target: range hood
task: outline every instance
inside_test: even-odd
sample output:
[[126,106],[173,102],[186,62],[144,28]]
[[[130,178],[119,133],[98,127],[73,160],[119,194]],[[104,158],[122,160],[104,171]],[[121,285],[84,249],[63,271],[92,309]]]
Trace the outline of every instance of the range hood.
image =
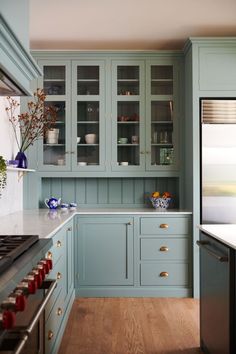
[[31,82],[43,74],[37,64],[29,52],[21,43],[16,35],[12,30],[1,14],[0,15],[0,96],[20,96],[25,95],[32,96],[31,86]]
[[0,69],[0,96],[21,96],[27,94],[21,90],[8,76]]

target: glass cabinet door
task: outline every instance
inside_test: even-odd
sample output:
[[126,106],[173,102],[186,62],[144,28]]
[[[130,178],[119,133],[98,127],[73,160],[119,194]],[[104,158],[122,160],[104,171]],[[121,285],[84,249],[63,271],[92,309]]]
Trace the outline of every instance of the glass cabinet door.
[[176,162],[175,129],[175,125],[174,112],[175,108],[174,95],[174,71],[173,64],[163,65],[150,64],[147,69],[148,72],[147,77],[147,117],[146,146],[146,166],[147,170],[168,170],[172,169]]
[[121,62],[113,62],[112,73],[112,128],[112,169],[117,171],[121,170],[125,171],[134,170],[141,170],[145,167],[144,144],[145,135],[144,131],[144,66],[143,62],[137,61]]
[[40,80],[40,87],[43,88],[46,95],[46,105],[53,106],[56,110],[57,113],[56,124],[48,131],[40,142],[41,146],[40,150],[39,159],[40,169],[50,171],[61,171],[70,169],[70,141],[68,138],[70,131],[68,120],[70,109],[69,91],[70,86],[69,67],[70,64],[66,62],[47,63],[46,61],[40,61],[39,64],[41,67],[43,72],[43,76]]
[[74,99],[73,100],[73,114],[72,145],[75,146],[73,157],[73,169],[83,172],[84,171],[101,171],[105,169],[105,116],[104,103],[105,99],[104,80],[104,61],[89,61],[77,61],[73,63],[73,88],[72,90]]

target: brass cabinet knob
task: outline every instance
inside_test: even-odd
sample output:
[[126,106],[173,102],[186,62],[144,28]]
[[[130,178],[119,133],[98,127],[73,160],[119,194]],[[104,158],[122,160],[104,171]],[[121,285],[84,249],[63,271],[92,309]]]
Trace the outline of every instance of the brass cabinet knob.
[[63,309],[59,307],[56,312],[57,315],[60,316],[61,316],[63,311],[61,310]]
[[53,331],[49,330],[48,333],[48,340],[51,340],[52,339],[54,335]]
[[62,243],[59,239],[56,244],[56,248],[57,246],[58,248],[62,246]]
[[151,154],[151,151],[146,151],[146,154]]
[[163,229],[167,229],[169,227],[168,224],[160,224],[160,226],[159,227]]
[[164,272],[166,271],[160,273],[160,277],[168,277],[169,276],[168,272]]
[[62,278],[62,274],[59,272],[58,272],[56,277],[58,281],[59,280]]
[[132,225],[132,222],[128,222],[127,225]]
[[52,259],[53,254],[51,253],[53,252],[48,251],[47,256],[48,259]]
[[162,252],[168,252],[169,250],[170,249],[166,246],[161,246],[159,250]]
[[140,154],[143,155],[146,153],[144,151],[140,151]]
[[70,227],[66,230],[68,231],[72,231],[72,227]]

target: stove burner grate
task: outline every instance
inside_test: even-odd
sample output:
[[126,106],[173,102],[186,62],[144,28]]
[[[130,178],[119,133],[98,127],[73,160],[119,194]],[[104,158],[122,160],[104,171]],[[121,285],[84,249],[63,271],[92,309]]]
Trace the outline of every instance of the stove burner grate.
[[36,242],[38,241],[39,237],[36,235],[7,235],[5,236],[0,236],[0,274],[9,267],[9,265],[13,263],[15,259],[19,257],[21,255]]

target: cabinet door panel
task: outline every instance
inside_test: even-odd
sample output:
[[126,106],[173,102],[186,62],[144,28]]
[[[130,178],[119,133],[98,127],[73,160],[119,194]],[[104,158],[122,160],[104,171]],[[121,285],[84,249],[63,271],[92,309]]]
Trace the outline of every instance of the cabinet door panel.
[[55,107],[57,114],[56,123],[52,131],[47,132],[43,138],[39,140],[38,145],[39,152],[38,156],[39,170],[46,171],[69,171],[71,168],[71,141],[70,137],[71,133],[70,118],[70,112],[71,108],[70,95],[71,77],[70,73],[71,67],[70,61],[66,61],[56,60],[52,61],[48,60],[40,60],[39,64],[43,72],[44,76],[40,78],[38,83],[40,87],[44,89],[47,96],[46,100],[46,104]]
[[144,83],[145,79],[144,74],[144,61],[126,60],[123,61],[113,61],[112,64],[112,170],[117,171],[122,171],[126,172],[133,171],[143,171],[145,168],[145,119],[144,110],[145,98]]
[[116,218],[82,219],[79,222],[78,258],[79,270],[79,285],[98,285],[102,286],[111,285],[129,285],[133,284],[133,227],[129,218]]
[[178,86],[178,71],[174,62],[170,60],[155,60],[146,62],[146,147],[146,169],[150,171],[155,170],[163,171],[166,170],[175,170],[177,166],[177,160],[178,156],[177,151],[178,138],[177,129],[178,105],[178,100],[177,95],[179,91]]
[[72,126],[72,150],[73,154],[72,163],[72,169],[79,172],[84,173],[91,171],[105,171],[105,128],[105,65],[104,61],[94,60],[80,60],[78,61],[73,61],[72,68],[73,73],[72,90],[73,101],[72,104],[73,119]]

